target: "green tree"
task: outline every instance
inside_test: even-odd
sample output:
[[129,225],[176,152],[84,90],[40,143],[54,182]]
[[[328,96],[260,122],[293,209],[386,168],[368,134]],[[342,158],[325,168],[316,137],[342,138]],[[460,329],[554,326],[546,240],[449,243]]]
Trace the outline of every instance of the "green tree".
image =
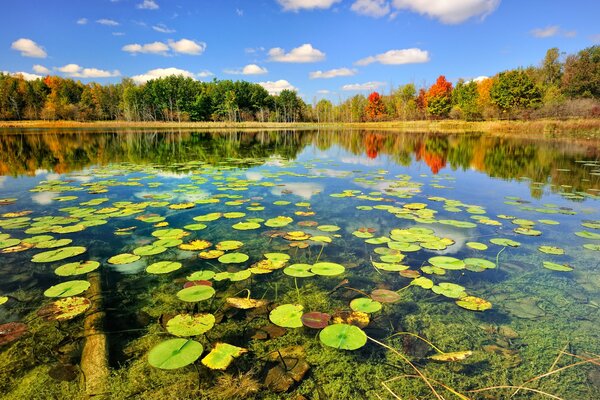
[[490,90],[490,96],[491,102],[499,108],[502,112],[507,113],[509,118],[514,110],[532,108],[540,105],[541,96],[541,92],[528,75],[520,69],[499,73]]
[[452,93],[453,103],[457,108],[466,120],[478,120],[482,118],[478,100],[479,100],[478,87],[476,81],[471,81],[466,83],[461,78],[458,82]]
[[580,51],[575,55],[567,57],[564,68],[564,73],[562,79],[562,83],[563,91],[570,97],[576,98],[585,97],[600,98],[600,46],[593,46]]

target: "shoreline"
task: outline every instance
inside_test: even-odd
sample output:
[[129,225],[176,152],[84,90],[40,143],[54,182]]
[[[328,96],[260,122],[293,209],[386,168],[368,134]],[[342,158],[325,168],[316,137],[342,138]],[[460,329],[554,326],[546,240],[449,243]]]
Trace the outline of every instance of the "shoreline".
[[52,129],[84,129],[88,130],[113,129],[132,129],[136,130],[153,129],[173,129],[230,130],[264,130],[268,129],[281,130],[351,129],[370,130],[395,130],[401,132],[460,133],[483,133],[517,135],[525,134],[549,138],[562,137],[572,137],[592,139],[600,139],[600,118],[590,119],[555,120],[550,119],[527,121],[481,121],[475,122],[451,120],[431,121],[398,121],[347,123],[294,123],[228,122],[150,122],[106,121],[83,122],[75,121],[0,121],[0,133],[10,132],[14,130],[29,129],[43,130]]

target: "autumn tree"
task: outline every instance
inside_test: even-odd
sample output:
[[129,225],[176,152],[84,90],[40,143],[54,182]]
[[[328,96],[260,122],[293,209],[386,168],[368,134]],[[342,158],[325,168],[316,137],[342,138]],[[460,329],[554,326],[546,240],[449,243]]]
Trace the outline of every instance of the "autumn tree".
[[447,117],[452,107],[452,84],[446,80],[445,76],[441,75],[436,81],[436,83],[431,86],[427,92],[427,112],[431,115],[440,118]]
[[382,119],[385,115],[385,106],[382,100],[381,95],[377,92],[372,92],[368,97],[368,102],[365,108],[366,119],[372,121],[376,121]]
[[491,102],[497,106],[503,113],[507,113],[510,119],[511,113],[518,109],[522,109],[539,106],[541,98],[541,92],[528,75],[520,69],[499,73],[490,90],[490,96]]
[[584,97],[600,98],[600,46],[593,46],[580,51],[575,55],[567,57],[564,68],[564,73],[562,77],[562,86],[564,91],[568,96],[573,98]]

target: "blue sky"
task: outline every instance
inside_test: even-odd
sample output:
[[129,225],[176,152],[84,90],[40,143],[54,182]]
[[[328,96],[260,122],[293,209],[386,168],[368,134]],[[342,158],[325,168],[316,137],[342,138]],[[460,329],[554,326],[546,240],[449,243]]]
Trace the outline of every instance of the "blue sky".
[[432,84],[440,73],[453,81],[491,75],[506,69],[539,63],[548,48],[557,47],[568,54],[600,42],[600,0],[370,0],[210,0],[6,0],[0,18],[0,71],[20,72],[27,76],[55,74],[84,81],[117,82],[124,77],[132,77],[138,82],[172,73],[181,73],[199,80],[222,79],[241,79],[261,83],[273,94],[285,88],[295,88],[309,103],[315,98],[326,97],[336,101],[358,93],[366,93],[375,89],[387,93],[392,86],[412,82],[419,86]]

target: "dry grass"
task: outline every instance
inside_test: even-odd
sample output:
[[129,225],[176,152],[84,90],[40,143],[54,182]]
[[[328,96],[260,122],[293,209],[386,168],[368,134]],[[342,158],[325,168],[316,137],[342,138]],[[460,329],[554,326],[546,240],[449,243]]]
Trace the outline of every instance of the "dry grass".
[[16,128],[55,129],[59,128],[86,129],[166,129],[239,130],[252,130],[273,129],[277,130],[292,129],[347,129],[392,130],[406,132],[463,133],[478,132],[505,135],[522,135],[546,137],[563,137],[600,138],[600,119],[570,119],[566,120],[544,119],[529,121],[488,121],[474,122],[455,120],[427,121],[395,121],[356,123],[328,123],[324,124],[308,123],[214,122],[143,122],[109,121],[84,122],[72,121],[0,121],[0,128],[9,129]]

